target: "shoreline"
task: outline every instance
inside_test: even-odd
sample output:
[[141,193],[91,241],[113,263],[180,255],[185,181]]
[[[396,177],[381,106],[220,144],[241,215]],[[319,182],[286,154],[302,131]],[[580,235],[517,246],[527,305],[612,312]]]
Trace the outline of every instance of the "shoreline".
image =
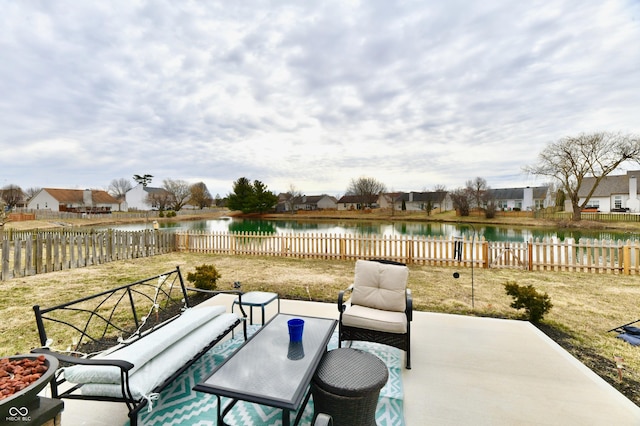
[[294,213],[244,214],[223,209],[214,211],[199,211],[172,217],[155,217],[151,218],[137,217],[118,217],[118,212],[108,215],[74,219],[61,219],[17,221],[6,222],[4,226],[0,226],[0,232],[10,230],[24,231],[31,230],[98,226],[157,222],[162,223],[181,221],[204,220],[217,219],[223,217],[231,217],[253,219],[309,221],[333,221],[394,222],[398,221],[407,222],[442,223],[470,223],[480,225],[490,225],[529,228],[553,228],[583,230],[593,230],[598,229],[607,230],[640,231],[640,222],[599,222],[583,220],[579,222],[562,221],[521,217],[511,217],[501,216],[491,219],[486,219],[480,216],[468,216],[464,217],[456,216],[454,212],[448,212],[426,216],[424,212],[355,211],[301,211]]

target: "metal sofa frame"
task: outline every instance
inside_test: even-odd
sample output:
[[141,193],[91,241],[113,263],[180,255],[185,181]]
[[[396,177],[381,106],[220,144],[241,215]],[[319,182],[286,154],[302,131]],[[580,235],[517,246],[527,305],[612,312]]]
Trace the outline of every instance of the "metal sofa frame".
[[[50,384],[53,398],[121,402],[127,405],[131,426],[137,425],[137,415],[148,403],[147,398],[135,399],[129,388],[129,372],[135,365],[124,360],[93,359],[95,355],[115,347],[119,348],[132,344],[177,319],[185,309],[192,307],[188,292],[204,292],[214,297],[219,294],[235,294],[241,299],[241,291],[211,291],[185,287],[180,268],[171,271],[52,307],[42,308],[38,305],[33,305],[41,346],[31,352],[48,354],[57,358],[62,367],[72,365],[107,365],[120,367],[123,398],[82,395],[79,391],[81,384],[70,384],[58,373]],[[240,303],[242,315],[218,337],[214,339],[153,390],[156,394],[168,386],[182,373],[238,326],[243,325],[244,339],[247,340],[246,320],[247,316]],[[62,339],[70,336],[72,343],[64,350],[53,349],[53,345],[67,345]],[[49,327],[49,335],[45,326],[45,321]]]

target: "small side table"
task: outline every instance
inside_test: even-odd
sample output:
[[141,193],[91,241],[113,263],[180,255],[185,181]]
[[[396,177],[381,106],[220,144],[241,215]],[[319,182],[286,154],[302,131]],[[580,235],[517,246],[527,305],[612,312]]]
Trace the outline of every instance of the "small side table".
[[[265,307],[274,300],[277,301],[277,312],[280,313],[280,302],[278,294],[276,293],[257,291],[253,291],[242,294],[242,306],[250,306],[250,325],[253,325],[253,307],[261,307],[262,313],[262,325],[265,325]],[[240,304],[237,297],[232,304],[232,314],[236,304]]]
[[315,373],[311,383],[311,388],[314,404],[314,417],[321,413],[330,415],[336,425],[367,426],[376,426],[375,415],[380,391],[387,382],[389,375],[388,369],[383,361],[374,355],[360,350],[349,348],[339,348],[327,352],[323,357]]

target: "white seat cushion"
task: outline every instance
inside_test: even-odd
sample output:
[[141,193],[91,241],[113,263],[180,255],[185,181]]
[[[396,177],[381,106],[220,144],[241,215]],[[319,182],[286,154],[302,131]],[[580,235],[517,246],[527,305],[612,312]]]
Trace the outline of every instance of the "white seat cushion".
[[[206,307],[190,308],[186,310],[177,318],[170,323],[144,337],[128,346],[103,356],[97,356],[96,359],[114,359],[127,361],[135,365],[129,373],[131,375],[173,344],[204,324],[225,313],[225,307],[212,305]],[[64,369],[64,375],[66,380],[73,383],[104,383],[119,384],[121,380],[120,368],[112,366],[75,365]]]
[[[206,323],[189,333],[169,347],[163,348],[164,350],[131,375],[129,379],[130,388],[135,399],[147,397],[154,388],[159,385],[209,344],[220,337],[238,318],[236,314],[225,313]],[[90,383],[82,385],[81,392],[84,395],[114,397],[122,397],[121,384]]]
[[370,308],[358,305],[351,305],[345,311],[342,316],[342,321],[343,325],[353,327],[386,332],[402,334],[407,333],[407,318],[405,312],[396,312]]

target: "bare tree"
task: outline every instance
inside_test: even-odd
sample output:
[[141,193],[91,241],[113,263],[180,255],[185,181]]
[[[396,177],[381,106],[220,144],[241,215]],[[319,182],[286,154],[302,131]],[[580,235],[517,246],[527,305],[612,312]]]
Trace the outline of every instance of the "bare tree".
[[449,193],[450,194],[454,207],[460,216],[470,216],[471,203],[473,199],[473,194],[466,188],[459,188]]
[[175,211],[179,211],[186,203],[191,195],[190,186],[187,182],[183,180],[179,180],[165,179],[163,182],[163,187],[172,197],[172,209]]
[[169,192],[162,188],[154,188],[154,190],[150,191],[147,196],[145,202],[150,205],[152,209],[156,209],[161,211],[165,211],[173,202],[173,196]]
[[3,201],[0,198],[0,235],[3,228],[4,224],[8,222],[9,222],[9,217],[8,212],[7,212]]
[[35,196],[41,189],[41,188],[36,187],[32,187],[30,188],[29,188],[24,191],[26,199],[29,200]]
[[474,180],[468,180],[466,183],[466,190],[472,195],[473,205],[470,207],[475,207],[479,209],[483,208],[483,199],[489,188],[485,179],[477,176]]
[[287,211],[293,211],[293,207],[294,199],[301,197],[303,195],[302,191],[298,190],[294,184],[290,184],[288,191],[284,194],[284,198],[285,206]]
[[484,206],[485,218],[490,219],[495,218],[497,211],[497,206],[496,202],[495,197],[491,192],[487,190],[483,195],[482,201]]
[[358,197],[360,202],[363,206],[367,206],[371,207],[377,201],[380,194],[386,192],[386,186],[382,183],[371,177],[361,177],[357,179],[351,179],[350,183],[346,191],[347,195],[353,195]]
[[0,191],[1,198],[6,205],[6,208],[10,210],[17,206],[24,198],[24,195],[22,190],[18,185],[10,184],[3,187]]
[[433,192],[448,192],[446,186],[447,185],[439,184],[435,184],[433,188]]
[[[571,201],[573,213],[572,220],[577,221],[581,220],[581,211],[588,203],[600,182],[617,168],[625,161],[631,161],[640,162],[640,138],[636,135],[625,135],[618,133],[598,132],[570,137],[565,137],[548,145],[540,154],[536,164],[525,167],[525,171],[531,174],[553,178],[559,182],[560,189],[564,191],[566,198]],[[581,203],[579,194],[584,178],[588,176],[595,178],[594,185]]]
[[127,192],[132,189],[132,184],[128,179],[124,178],[120,178],[118,179],[113,179],[108,187],[108,193],[118,200],[120,201],[124,201],[126,197]]
[[200,209],[211,206],[213,200],[209,191],[206,185],[203,181],[195,184],[191,185],[190,190],[190,202],[195,205],[197,205]]

